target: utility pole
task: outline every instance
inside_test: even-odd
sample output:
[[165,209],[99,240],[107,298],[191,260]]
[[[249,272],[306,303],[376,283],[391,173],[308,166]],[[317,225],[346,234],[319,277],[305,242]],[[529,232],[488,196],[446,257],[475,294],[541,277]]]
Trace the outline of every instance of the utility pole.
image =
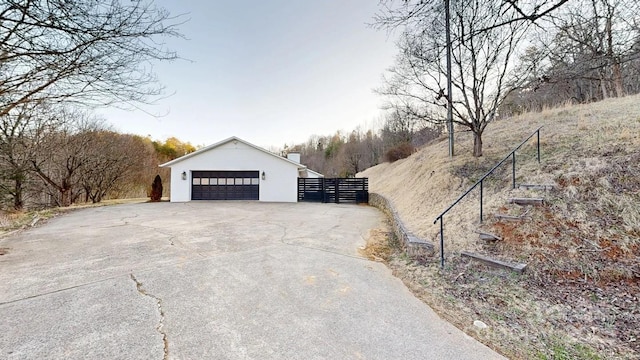
[[452,66],[451,62],[452,52],[451,36],[450,21],[450,0],[443,0],[445,1],[446,41],[447,82],[447,126],[449,134],[449,157],[454,157],[454,137],[452,99]]

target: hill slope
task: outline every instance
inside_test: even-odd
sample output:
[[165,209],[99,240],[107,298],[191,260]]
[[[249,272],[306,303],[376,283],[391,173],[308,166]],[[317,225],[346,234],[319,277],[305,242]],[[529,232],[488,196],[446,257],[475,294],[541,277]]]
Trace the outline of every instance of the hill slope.
[[[490,124],[484,137],[484,157],[476,159],[471,156],[472,138],[470,133],[456,133],[456,155],[452,160],[448,157],[446,136],[424,147],[407,159],[370,168],[358,175],[369,177],[370,191],[381,194],[391,200],[410,230],[437,245],[439,226],[432,224],[437,215],[540,125],[542,164],[535,160],[535,138],[517,153],[517,183],[556,185],[553,191],[511,190],[511,162],[504,165],[485,183],[484,202],[485,223],[479,223],[479,197],[477,189],[445,216],[445,245],[447,264],[445,271],[440,271],[435,262],[420,265],[395,257],[389,264],[422,298],[459,326],[509,356],[521,357],[557,358],[566,353],[566,358],[633,358],[640,350],[640,307],[638,303],[640,284],[640,96],[631,96],[587,105],[571,106],[501,120]],[[469,250],[512,261],[526,262],[530,265],[524,276],[516,277],[484,269],[457,256],[460,250]],[[526,210],[506,203],[507,198],[538,196],[545,198],[545,205]],[[497,221],[490,215],[497,212],[519,214],[527,210],[527,220],[520,222]],[[475,230],[486,230],[499,234],[504,240],[494,244],[480,242]],[[480,332],[469,326],[479,316],[493,329]]]

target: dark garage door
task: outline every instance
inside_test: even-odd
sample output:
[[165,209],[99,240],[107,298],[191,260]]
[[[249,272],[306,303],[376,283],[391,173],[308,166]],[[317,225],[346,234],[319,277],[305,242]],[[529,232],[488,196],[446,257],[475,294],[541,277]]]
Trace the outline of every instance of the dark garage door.
[[192,171],[192,200],[259,200],[259,171]]

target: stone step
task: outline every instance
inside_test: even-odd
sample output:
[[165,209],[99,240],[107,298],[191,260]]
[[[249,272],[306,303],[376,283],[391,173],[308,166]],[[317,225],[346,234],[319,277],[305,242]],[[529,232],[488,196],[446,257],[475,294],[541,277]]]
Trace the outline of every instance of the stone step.
[[527,266],[527,264],[517,263],[511,263],[489,258],[489,257],[465,251],[461,251],[461,255],[483,263],[483,264],[494,267],[507,269],[519,273],[523,273]]
[[530,190],[551,190],[555,188],[555,185],[551,184],[520,184],[517,186],[521,189]]
[[483,240],[489,242],[493,242],[502,240],[502,238],[494,234],[485,232],[477,231],[477,232],[479,235],[480,240]]
[[526,206],[524,205],[541,205],[545,202],[543,198],[509,198],[509,203]]
[[435,248],[433,244],[429,242],[424,241],[410,234],[407,234],[407,241],[406,246],[407,254],[412,257],[428,257],[432,256],[435,252]]

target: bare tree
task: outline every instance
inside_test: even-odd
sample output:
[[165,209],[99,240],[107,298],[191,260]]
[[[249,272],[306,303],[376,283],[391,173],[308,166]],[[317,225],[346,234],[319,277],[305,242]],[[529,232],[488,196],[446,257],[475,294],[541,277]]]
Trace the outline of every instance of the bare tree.
[[324,155],[324,145],[325,141],[324,137],[316,135],[311,135],[306,143],[297,145],[300,151],[301,158],[301,162],[309,168],[320,173],[325,174],[325,167],[326,159]]
[[27,1],[7,0],[0,3],[0,118],[5,116],[21,104],[61,101],[71,101],[85,104],[100,105],[129,102],[146,102],[163,91],[151,70],[150,61],[176,59],[176,54],[166,49],[161,37],[179,36],[176,27],[180,20],[154,5],[153,1],[139,0],[126,1],[114,0],[31,0]]
[[385,114],[385,119],[384,124],[381,130],[381,135],[385,148],[393,147],[402,143],[412,143],[414,134],[421,127],[422,119],[419,117],[414,116],[398,109],[390,109],[390,111]]
[[574,0],[544,23],[544,30],[538,28],[533,37],[535,43],[520,58],[521,73],[530,73],[528,81],[522,88],[511,94],[501,111],[505,113],[540,110],[545,106],[554,106],[568,102],[585,103],[639,92],[638,80],[640,56],[640,23],[637,19],[640,14],[640,3],[630,0]]
[[90,200],[94,203],[100,202],[112,192],[119,190],[128,183],[135,181],[136,170],[144,167],[153,154],[149,152],[150,148],[133,136],[118,133],[111,130],[88,130],[80,135],[85,139],[84,143],[88,146],[83,156],[85,157],[79,172],[79,184],[84,191],[86,203]]
[[[44,116],[54,104],[61,102],[94,105],[120,104],[126,106],[136,103],[153,101],[163,90],[152,71],[151,62],[157,60],[174,60],[178,56],[164,45],[164,38],[180,36],[176,29],[183,18],[171,16],[167,11],[154,5],[153,0],[30,0],[26,1],[8,0],[0,3],[0,134],[0,177],[2,190],[11,197],[16,208],[23,207],[23,184],[30,177],[27,170],[40,169],[39,176],[45,179],[48,170],[40,167],[43,157],[58,155],[54,153],[36,154],[30,153],[39,142],[38,131],[45,130],[51,135],[58,129],[58,137],[68,133],[68,128],[56,129],[54,118]],[[65,193],[70,184],[58,183],[60,193]],[[68,173],[78,165],[69,159]],[[68,202],[65,194],[61,200]],[[53,137],[49,136],[46,141],[52,141]]]
[[[473,156],[482,156],[482,135],[486,127],[497,115],[497,111],[505,97],[524,78],[513,71],[513,61],[520,42],[529,26],[528,22],[514,21],[523,15],[513,6],[505,7],[503,3],[495,1],[458,0],[452,3],[452,64],[453,108],[454,122],[474,132]],[[390,69],[383,88],[379,89],[379,93],[390,98],[389,105],[405,117],[422,119],[439,125],[445,121],[442,111],[447,106],[445,53],[446,45],[442,9],[436,2],[419,2],[406,1],[407,5],[390,11],[386,18],[381,15],[377,18],[379,26],[383,27],[395,24],[404,24],[404,31],[398,43],[399,52],[395,66]],[[419,3],[429,4],[420,7],[420,13],[412,13]],[[403,23],[397,23],[401,19],[405,19]]]
[[102,121],[85,112],[66,108],[53,115],[61,125],[47,133],[38,146],[38,150],[31,159],[32,169],[44,182],[50,190],[49,194],[55,206],[68,206],[77,200],[81,194],[82,169],[92,160],[91,151],[92,133],[103,129]]
[[382,138],[376,134],[377,133],[370,129],[369,128],[363,136],[361,141],[364,148],[364,152],[363,165],[362,170],[366,169],[372,166],[379,164],[382,158],[384,150]]
[[330,136],[319,136],[313,134],[306,143],[293,146],[300,151],[301,157],[301,162],[312,169],[318,171],[328,177],[347,176],[353,176],[359,172],[367,168],[378,164],[382,157],[383,150],[382,139],[373,130],[369,130],[364,134],[360,127],[350,132],[348,136],[339,131]]
[[357,173],[364,169],[365,164],[364,163],[366,153],[366,149],[361,132],[358,129],[351,132],[345,144],[342,148],[343,154],[342,156],[345,168],[344,172],[347,177],[355,176]]
[[54,126],[52,117],[42,116],[41,107],[33,104],[22,104],[11,113],[0,118],[0,193],[10,198],[14,209],[19,210],[23,208],[32,180],[31,173],[31,161],[38,150],[37,146],[47,131]]
[[109,196],[118,198],[139,197],[146,197],[150,195],[151,189],[149,179],[153,179],[156,175],[160,175],[165,185],[165,189],[168,189],[168,185],[170,181],[170,169],[157,167],[162,163],[168,161],[162,154],[158,153],[154,146],[153,142],[150,138],[133,135],[123,135],[131,138],[132,143],[129,151],[132,151],[138,155],[132,159],[137,164],[130,167],[127,171],[127,175],[117,187],[109,191]]
[[614,96],[619,97],[625,94],[623,75],[623,63],[637,56],[637,50],[633,46],[640,35],[638,31],[640,24],[637,19],[640,14],[640,6],[636,0],[576,0],[562,11],[551,21],[555,32],[551,42],[546,44],[549,51],[549,59],[553,65],[564,64],[568,71],[566,78],[597,81],[601,94],[596,97],[602,99]]
[[[380,0],[381,10],[374,18],[376,26],[389,29],[393,29],[403,27],[407,25],[415,25],[424,21],[424,15],[436,11],[440,12],[445,2],[441,0]],[[477,28],[476,33],[485,32],[500,27],[520,22],[532,23],[547,18],[555,13],[561,8],[565,6],[571,0],[505,0],[497,1],[489,0],[483,3],[487,4],[492,2],[506,12],[512,12],[512,16],[503,18],[498,21]]]

